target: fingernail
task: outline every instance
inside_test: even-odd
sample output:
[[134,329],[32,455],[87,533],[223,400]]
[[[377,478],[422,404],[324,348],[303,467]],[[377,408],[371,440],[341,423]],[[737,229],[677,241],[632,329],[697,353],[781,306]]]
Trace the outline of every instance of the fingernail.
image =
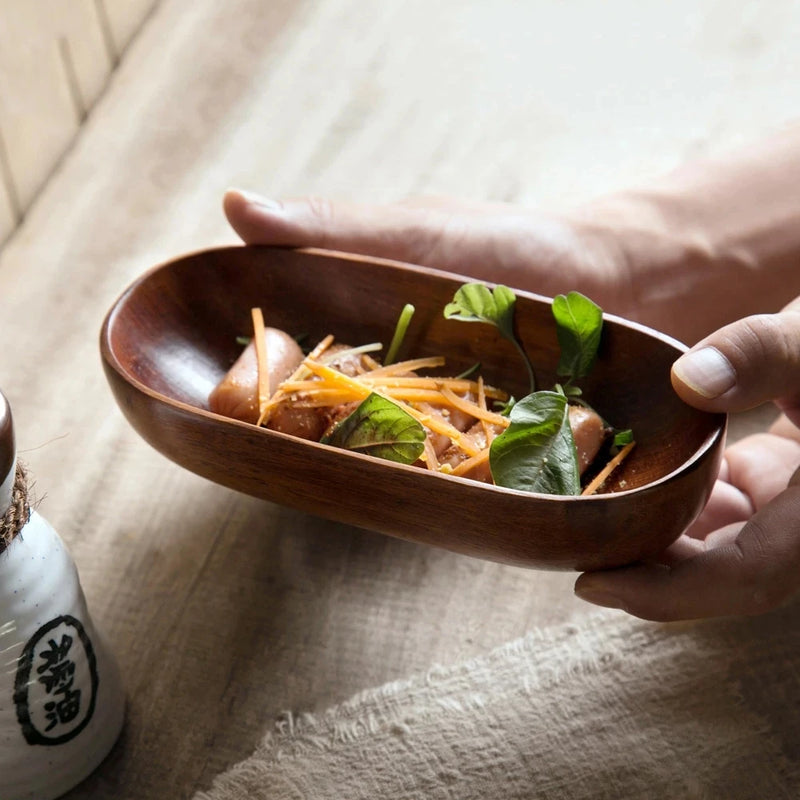
[[608,608],[624,610],[625,606],[620,599],[611,593],[605,590],[593,587],[580,587],[575,589],[575,594],[581,599],[592,604]]
[[261,195],[250,191],[236,188],[232,188],[227,191],[240,195],[249,205],[258,207],[271,212],[279,211],[283,211],[283,204],[279,201],[272,200]]
[[707,399],[716,398],[733,387],[736,382],[736,372],[728,359],[718,349],[709,346],[688,353],[679,358],[673,366],[673,371],[681,381],[698,394]]

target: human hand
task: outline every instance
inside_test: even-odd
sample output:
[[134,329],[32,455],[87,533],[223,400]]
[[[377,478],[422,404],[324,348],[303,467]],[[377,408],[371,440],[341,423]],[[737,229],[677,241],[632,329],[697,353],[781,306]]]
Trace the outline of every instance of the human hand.
[[[655,563],[580,576],[575,590],[586,599],[601,605],[623,607],[634,615],[661,620],[758,612],[778,605],[800,586],[800,399],[800,300],[779,314],[751,317],[723,327],[692,349],[700,353],[700,377],[692,375],[691,362],[686,356],[677,363],[672,383],[687,403],[713,411],[738,411],[774,398],[786,416],[770,431],[729,447],[716,487],[700,519]],[[335,203],[318,198],[275,203],[233,190],[225,196],[225,210],[231,224],[246,243],[325,248],[416,263],[548,295],[580,288],[607,310],[651,324],[650,312],[665,319],[695,319],[702,326],[703,308],[689,307],[702,301],[703,292],[678,293],[672,298],[677,304],[658,311],[652,303],[638,303],[636,283],[648,279],[646,261],[639,275],[614,237],[632,232],[636,240],[647,227],[638,225],[635,207],[607,216],[552,217],[502,204],[470,204],[444,198],[378,206]],[[707,386],[709,376],[715,377],[717,386]]]
[[229,190],[224,197],[224,210],[231,225],[246,243],[330,249],[422,265],[550,296],[579,289],[608,311],[624,314],[636,306],[629,293],[631,283],[624,274],[627,266],[613,243],[594,226],[505,204],[470,203],[449,198],[426,198],[385,205],[371,205],[334,202],[319,197],[274,202],[250,193]]
[[800,297],[778,314],[753,316],[730,324],[705,339],[673,365],[673,386],[686,402],[708,411],[731,412],[743,410],[772,399],[783,413],[769,432],[751,435],[727,449],[718,481],[707,506],[694,524],[655,562],[580,575],[575,587],[577,595],[599,605],[623,609],[636,616],[661,621],[718,616],[760,614],[781,605],[800,590]]

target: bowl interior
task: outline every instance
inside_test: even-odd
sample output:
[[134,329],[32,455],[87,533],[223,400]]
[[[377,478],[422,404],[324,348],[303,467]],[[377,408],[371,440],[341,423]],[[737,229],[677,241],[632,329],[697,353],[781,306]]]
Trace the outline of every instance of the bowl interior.
[[[483,558],[545,569],[594,569],[620,565],[661,552],[700,513],[714,482],[724,439],[725,417],[698,412],[681,402],[669,384],[670,366],[682,349],[676,342],[649,330],[606,315],[599,358],[590,378],[581,382],[586,400],[617,428],[632,428],[638,445],[597,496],[583,498],[524,493],[394,463],[298,439],[214,414],[208,410],[208,395],[241,352],[240,338],[252,335],[251,308],[261,307],[267,324],[304,338],[310,347],[329,333],[349,345],[390,341],[400,310],[409,302],[416,310],[399,358],[444,354],[448,362],[442,374],[455,375],[479,362],[484,379],[519,398],[528,392],[527,374],[518,352],[490,325],[445,320],[442,310],[466,279],[426,269],[334,253],[255,247],[234,247],[195,253],[155,268],[135,282],[108,312],[100,338],[106,373],[120,407],[141,435],[168,458],[208,479],[258,497],[357,526]],[[518,291],[516,317],[521,338],[535,366],[539,388],[552,388],[559,352],[550,300]]]
[[[368,260],[309,251],[236,247],[194,254],[155,270],[133,285],[114,309],[109,344],[118,365],[134,380],[166,398],[206,410],[208,395],[242,350],[238,338],[252,335],[251,307],[263,308],[266,324],[283,329],[312,345],[329,333],[351,345],[379,341],[388,346],[399,313],[406,302],[415,305],[415,313],[399,357],[446,355],[446,374],[455,375],[479,361],[483,378],[521,398],[527,391],[527,375],[518,353],[492,326],[445,320],[442,310],[464,280],[426,269],[374,264]],[[682,349],[672,339],[607,316],[598,360],[590,376],[580,382],[586,400],[616,428],[632,428],[638,446],[605,487],[606,493],[629,490],[649,484],[680,468],[720,429],[720,416],[701,413],[684,404],[672,390],[669,379],[670,366]],[[549,300],[519,291],[516,316],[519,335],[535,366],[538,388],[552,388],[559,351]]]

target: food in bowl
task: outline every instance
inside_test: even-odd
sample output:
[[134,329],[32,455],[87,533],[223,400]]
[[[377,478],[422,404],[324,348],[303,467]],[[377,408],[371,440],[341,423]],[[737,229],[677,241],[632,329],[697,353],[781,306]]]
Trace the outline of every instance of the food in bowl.
[[493,324],[517,348],[529,377],[530,392],[518,401],[501,388],[485,384],[478,368],[458,376],[419,373],[444,369],[445,356],[395,360],[415,310],[406,304],[382,362],[376,354],[384,348],[379,342],[351,346],[337,342],[330,333],[306,353],[288,332],[265,325],[261,308],[252,308],[253,334],[242,353],[208,397],[209,408],[216,413],[298,437],[437,472],[529,492],[566,495],[595,494],[635,445],[631,431],[614,428],[586,402],[577,383],[593,366],[602,335],[603,310],[578,291],[555,297],[552,308],[561,354],[557,375],[561,380],[548,390],[538,389],[534,368],[515,334],[514,315],[516,297],[508,287],[471,283],[462,285],[443,311],[446,319]]

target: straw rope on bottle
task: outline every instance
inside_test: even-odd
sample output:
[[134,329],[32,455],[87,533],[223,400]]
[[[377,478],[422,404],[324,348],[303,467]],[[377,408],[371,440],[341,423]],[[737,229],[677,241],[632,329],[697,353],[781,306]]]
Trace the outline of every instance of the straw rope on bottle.
[[0,522],[0,554],[6,549],[29,521],[31,511],[28,490],[27,470],[18,463],[16,469],[11,502]]

